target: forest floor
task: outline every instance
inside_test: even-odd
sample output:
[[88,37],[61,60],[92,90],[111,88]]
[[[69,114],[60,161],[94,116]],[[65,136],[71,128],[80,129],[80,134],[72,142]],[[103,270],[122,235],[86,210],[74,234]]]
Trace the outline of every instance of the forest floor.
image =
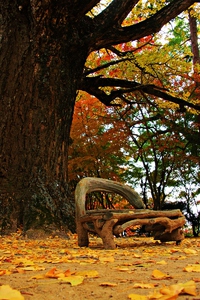
[[175,299],[200,300],[200,238],[185,238],[178,247],[174,242],[162,243],[155,241],[150,237],[116,238],[117,248],[114,250],[104,250],[100,238],[91,237],[89,248],[78,248],[77,243],[77,235],[72,235],[68,238],[51,237],[38,239],[32,239],[24,238],[17,234],[1,237],[0,250],[0,299],[15,300],[72,300],[89,300],[106,299],[121,300],[126,299],[143,300],[152,299],[171,300]]

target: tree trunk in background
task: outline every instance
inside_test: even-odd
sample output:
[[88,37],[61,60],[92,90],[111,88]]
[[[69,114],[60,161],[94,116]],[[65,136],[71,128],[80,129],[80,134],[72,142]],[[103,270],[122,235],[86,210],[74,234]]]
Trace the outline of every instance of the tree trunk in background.
[[74,215],[73,204],[70,204],[67,182],[67,155],[70,129],[76,95],[77,85],[81,77],[85,60],[87,56],[87,50],[81,47],[79,38],[76,34],[76,28],[71,28],[73,23],[68,17],[68,4],[57,1],[49,6],[48,2],[26,1],[21,5],[15,0],[9,0],[4,4],[2,13],[5,17],[3,23],[3,33],[2,46],[0,54],[0,68],[1,72],[0,87],[1,102],[0,109],[0,233],[15,230],[22,225],[25,231],[31,228],[38,228],[52,226],[58,228],[72,226]]
[[[193,67],[195,82],[195,86],[196,88],[195,91],[197,99],[199,97],[200,99],[200,78],[198,65],[200,65],[200,52],[198,42],[198,36],[197,19],[194,14],[194,12],[192,8],[188,10],[189,20],[190,34],[191,44],[191,48],[193,56]],[[197,123],[199,127],[199,140],[200,138],[200,114],[197,114],[196,117],[196,123]],[[196,156],[198,156],[198,152],[197,149],[194,149],[195,153],[196,151]]]

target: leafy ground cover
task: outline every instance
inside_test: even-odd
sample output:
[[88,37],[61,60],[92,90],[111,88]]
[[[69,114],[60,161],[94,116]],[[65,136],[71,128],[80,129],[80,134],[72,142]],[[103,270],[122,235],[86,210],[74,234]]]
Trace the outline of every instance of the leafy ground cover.
[[76,235],[71,235],[69,239],[57,237],[51,237],[39,239],[30,239],[24,238],[17,234],[1,237],[0,250],[0,299],[17,300],[53,300],[57,299],[62,300],[72,299],[76,300],[105,299],[126,299],[143,300],[152,299],[171,300],[175,299],[200,300],[200,239],[186,239],[177,247],[174,242],[162,243],[155,241],[150,237],[140,237],[118,238],[116,250],[103,250],[100,238],[91,238],[90,248],[78,248]]

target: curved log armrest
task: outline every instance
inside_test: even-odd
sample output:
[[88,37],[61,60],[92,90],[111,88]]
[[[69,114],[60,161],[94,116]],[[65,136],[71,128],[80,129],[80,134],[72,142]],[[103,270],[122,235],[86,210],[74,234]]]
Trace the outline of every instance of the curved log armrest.
[[96,191],[100,191],[116,193],[126,198],[131,205],[135,208],[145,208],[145,206],[141,198],[137,192],[128,186],[122,184],[117,182],[105,179],[99,178],[87,177],[79,181],[76,187],[75,194],[76,215],[77,217],[82,216],[86,213],[85,208],[86,194],[92,192]]

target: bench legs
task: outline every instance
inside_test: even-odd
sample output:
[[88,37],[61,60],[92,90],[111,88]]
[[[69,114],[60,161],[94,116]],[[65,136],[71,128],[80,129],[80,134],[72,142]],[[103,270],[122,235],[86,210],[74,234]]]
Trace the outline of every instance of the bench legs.
[[118,219],[111,219],[106,222],[102,228],[98,233],[101,238],[103,242],[104,248],[107,249],[115,249],[116,247],[115,240],[114,242],[113,228],[116,223],[117,223]]
[[178,244],[184,239],[184,234],[182,228],[178,228],[176,229],[171,232],[165,232],[161,231],[155,232],[154,237],[155,240],[160,240],[162,242],[172,241],[176,241],[177,245]]
[[[104,248],[107,249],[115,249],[116,247],[114,239],[113,230],[113,228],[118,220],[119,219],[110,219],[103,223],[101,223],[101,226],[99,225],[98,220],[95,222],[93,222],[94,228],[95,228],[94,232],[96,232],[102,240]],[[81,247],[87,247],[89,244],[88,228],[84,228],[87,227],[86,223],[84,227],[81,222],[77,222],[77,229],[78,241],[78,245]]]
[[77,228],[78,242],[78,246],[83,247],[88,247],[89,243],[88,230],[84,228],[82,224],[78,222],[77,223]]

